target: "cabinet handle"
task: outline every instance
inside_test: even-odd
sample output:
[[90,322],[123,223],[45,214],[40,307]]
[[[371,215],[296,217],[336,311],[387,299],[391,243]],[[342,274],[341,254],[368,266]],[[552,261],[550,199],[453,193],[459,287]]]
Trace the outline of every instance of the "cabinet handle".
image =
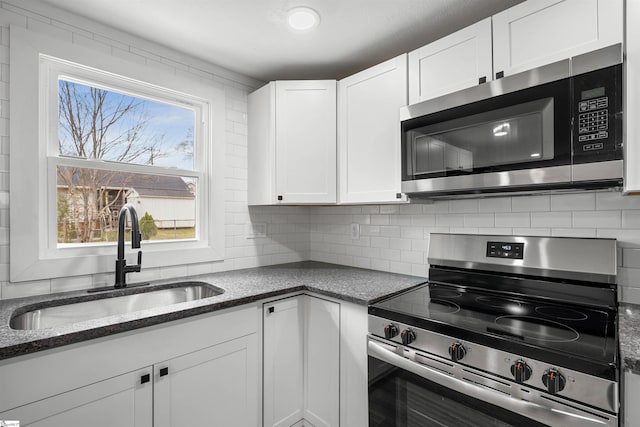
[[277,198],[278,201],[282,201],[283,200],[283,196],[282,195],[278,195]]
[[504,77],[504,71],[500,71],[496,73],[496,79],[499,79]]
[[144,384],[150,381],[150,374],[145,374],[141,376],[140,383],[143,384]]
[[169,372],[168,367],[163,367],[165,368],[161,368],[159,372],[159,376],[162,377],[168,375]]
[[271,314],[275,312],[275,307],[272,306],[268,308],[268,313]]
[[481,77],[479,79],[479,84],[481,84],[486,83],[487,79],[487,77],[485,76]]
[[396,199],[401,199],[402,197],[402,193],[396,193]]

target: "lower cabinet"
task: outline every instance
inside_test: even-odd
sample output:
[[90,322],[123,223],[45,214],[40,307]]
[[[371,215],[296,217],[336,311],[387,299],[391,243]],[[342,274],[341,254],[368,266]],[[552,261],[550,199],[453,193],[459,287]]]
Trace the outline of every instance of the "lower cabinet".
[[152,427],[152,390],[153,386],[151,382],[142,383],[141,378],[151,375],[151,367],[135,372],[127,373],[29,404],[20,407],[0,414],[0,420],[19,420],[21,426],[54,427],[85,426],[104,427]]
[[264,304],[263,343],[263,372],[264,380],[263,387],[264,427],[289,427],[301,422],[307,422],[316,427],[336,427],[340,425],[340,304],[312,296],[300,295]]
[[258,426],[259,363],[257,329],[258,312],[253,305],[249,308],[233,309],[216,314],[205,315],[63,347],[22,357],[0,361],[0,420],[19,420],[21,426],[54,427],[84,426],[153,427],[214,426],[237,427]]

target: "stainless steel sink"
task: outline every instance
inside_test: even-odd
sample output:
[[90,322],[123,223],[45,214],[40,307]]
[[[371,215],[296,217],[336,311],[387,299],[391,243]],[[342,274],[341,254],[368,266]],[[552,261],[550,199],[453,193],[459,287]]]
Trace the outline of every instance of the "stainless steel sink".
[[166,285],[159,289],[149,291],[142,288],[132,288],[133,293],[124,295],[114,292],[105,293],[98,299],[93,299],[86,301],[74,301],[51,306],[32,309],[16,316],[11,319],[10,323],[11,329],[25,330],[42,329],[55,327],[83,321],[98,319],[114,315],[120,315],[148,309],[155,308],[212,297],[224,293],[222,289],[207,284],[188,282],[190,283]]

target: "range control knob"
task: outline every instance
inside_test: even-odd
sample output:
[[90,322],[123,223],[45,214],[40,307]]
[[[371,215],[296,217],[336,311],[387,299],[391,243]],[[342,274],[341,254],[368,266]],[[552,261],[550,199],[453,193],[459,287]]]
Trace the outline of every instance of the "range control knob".
[[546,370],[542,376],[542,381],[550,394],[555,394],[563,390],[566,384],[566,379],[556,368],[550,368]]
[[406,329],[401,332],[401,338],[403,345],[408,345],[412,343],[416,339],[416,335],[414,331],[410,329]]
[[384,327],[384,335],[386,339],[390,339],[398,335],[399,331],[397,326],[392,324],[389,324]]
[[511,367],[511,372],[514,377],[516,382],[520,384],[526,381],[530,378],[532,374],[532,370],[530,366],[526,364],[523,360],[517,360]]
[[456,342],[449,347],[449,353],[451,357],[452,361],[456,362],[463,359],[464,358],[466,354],[466,350],[464,346],[460,343]]

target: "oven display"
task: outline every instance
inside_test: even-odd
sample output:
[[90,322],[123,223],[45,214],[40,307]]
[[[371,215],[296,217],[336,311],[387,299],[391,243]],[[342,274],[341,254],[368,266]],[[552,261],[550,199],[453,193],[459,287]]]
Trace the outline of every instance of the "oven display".
[[523,259],[523,255],[524,243],[502,242],[487,242],[487,247],[486,256],[489,257],[499,258],[518,259]]

